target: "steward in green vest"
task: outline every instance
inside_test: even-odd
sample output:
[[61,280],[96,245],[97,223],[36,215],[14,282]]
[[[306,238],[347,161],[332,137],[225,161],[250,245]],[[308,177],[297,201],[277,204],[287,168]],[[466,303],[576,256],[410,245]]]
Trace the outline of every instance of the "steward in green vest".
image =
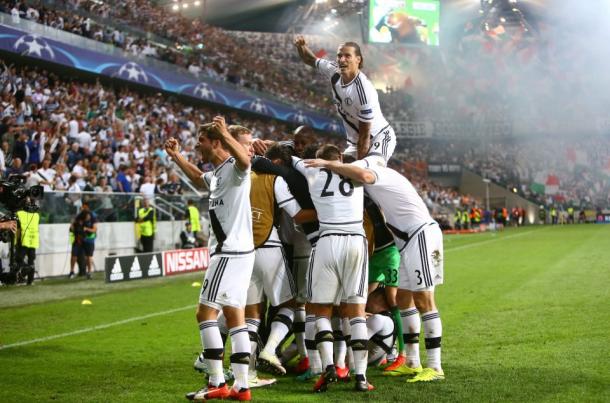
[[137,221],[139,224],[142,247],[144,253],[153,251],[153,247],[154,235],[156,231],[156,216],[154,208],[150,206],[150,202],[146,199],[143,199],[143,205],[138,210],[138,214]]
[[193,200],[188,200],[187,205],[188,203],[187,212],[187,221],[191,223],[192,232],[197,236],[198,231],[201,231],[200,218],[200,214],[198,208],[194,204]]
[[27,284],[31,284],[34,276],[34,264],[36,256],[36,250],[39,246],[39,230],[40,216],[38,212],[30,212],[23,210],[17,211],[18,225],[18,230],[16,239],[17,245],[17,253],[16,260],[20,268],[25,267],[25,256],[28,260],[26,265],[29,267],[27,279]]
[[456,209],[454,216],[454,229],[459,230],[461,229],[461,211],[458,209]]

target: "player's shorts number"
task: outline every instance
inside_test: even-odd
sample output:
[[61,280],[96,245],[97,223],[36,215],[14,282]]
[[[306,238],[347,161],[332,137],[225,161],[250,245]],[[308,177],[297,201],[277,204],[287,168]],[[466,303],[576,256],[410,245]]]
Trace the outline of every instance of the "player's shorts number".
[[208,279],[204,279],[206,280],[204,281],[202,289],[201,294],[203,294],[207,288],[208,284]]
[[421,285],[423,281],[423,280],[421,276],[421,271],[419,270],[415,270],[415,271],[417,275],[417,281],[418,279],[417,285]]

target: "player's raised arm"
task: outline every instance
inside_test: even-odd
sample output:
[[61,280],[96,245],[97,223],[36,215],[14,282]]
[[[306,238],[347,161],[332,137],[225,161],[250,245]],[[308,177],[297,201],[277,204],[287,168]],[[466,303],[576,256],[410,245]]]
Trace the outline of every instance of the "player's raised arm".
[[164,145],[165,149],[168,154],[172,159],[187,176],[196,186],[206,188],[208,187],[203,178],[203,172],[195,165],[189,162],[180,152],[180,147],[178,142],[176,138],[171,138],[166,141]]
[[236,165],[240,170],[245,171],[250,168],[250,158],[244,146],[237,141],[229,132],[224,119],[222,116],[217,116],[213,118],[214,126],[222,136],[222,142],[227,151],[236,159]]
[[299,35],[294,39],[294,44],[302,61],[306,64],[312,67],[315,67],[316,57],[309,47],[308,47],[304,37]]
[[353,164],[344,164],[337,160],[331,161],[320,159],[314,159],[310,160],[305,160],[304,163],[305,167],[310,168],[326,168],[340,175],[361,183],[368,184],[372,184],[376,182],[377,177],[374,171],[366,168],[362,168]]

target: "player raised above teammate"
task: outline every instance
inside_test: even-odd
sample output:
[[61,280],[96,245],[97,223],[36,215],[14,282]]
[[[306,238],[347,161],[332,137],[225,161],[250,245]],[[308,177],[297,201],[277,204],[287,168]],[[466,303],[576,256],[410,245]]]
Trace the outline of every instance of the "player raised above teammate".
[[393,153],[396,145],[396,137],[392,128],[383,115],[379,104],[377,91],[361,69],[363,65],[363,58],[359,45],[354,42],[344,42],[338,48],[336,62],[316,57],[311,50],[302,36],[297,36],[294,43],[303,62],[313,67],[330,80],[334,104],[342,120],[347,136],[348,147],[343,153],[358,159],[366,158],[377,161],[380,165],[385,165]]

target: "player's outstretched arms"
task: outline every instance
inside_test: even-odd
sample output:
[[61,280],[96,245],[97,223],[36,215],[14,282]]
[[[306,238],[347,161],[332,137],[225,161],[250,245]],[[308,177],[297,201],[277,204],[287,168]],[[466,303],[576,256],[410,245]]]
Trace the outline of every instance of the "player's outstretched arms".
[[308,47],[304,37],[301,35],[297,35],[294,41],[294,44],[302,61],[306,64],[312,67],[315,67],[316,57],[312,51]]
[[171,138],[165,141],[164,147],[166,151],[171,158],[180,168],[195,185],[203,188],[207,188],[206,184],[202,177],[203,173],[197,166],[189,162],[180,152],[180,146],[176,138]]
[[359,167],[353,164],[345,164],[338,161],[330,161],[319,159],[314,159],[310,160],[304,160],[305,167],[309,167],[326,168],[340,175],[361,183],[368,184],[373,184],[376,180],[376,175],[372,170]]
[[222,134],[222,142],[228,151],[236,160],[236,165],[240,170],[245,171],[249,169],[251,160],[246,150],[228,131],[224,117],[220,116],[215,116],[213,120],[214,127]]

